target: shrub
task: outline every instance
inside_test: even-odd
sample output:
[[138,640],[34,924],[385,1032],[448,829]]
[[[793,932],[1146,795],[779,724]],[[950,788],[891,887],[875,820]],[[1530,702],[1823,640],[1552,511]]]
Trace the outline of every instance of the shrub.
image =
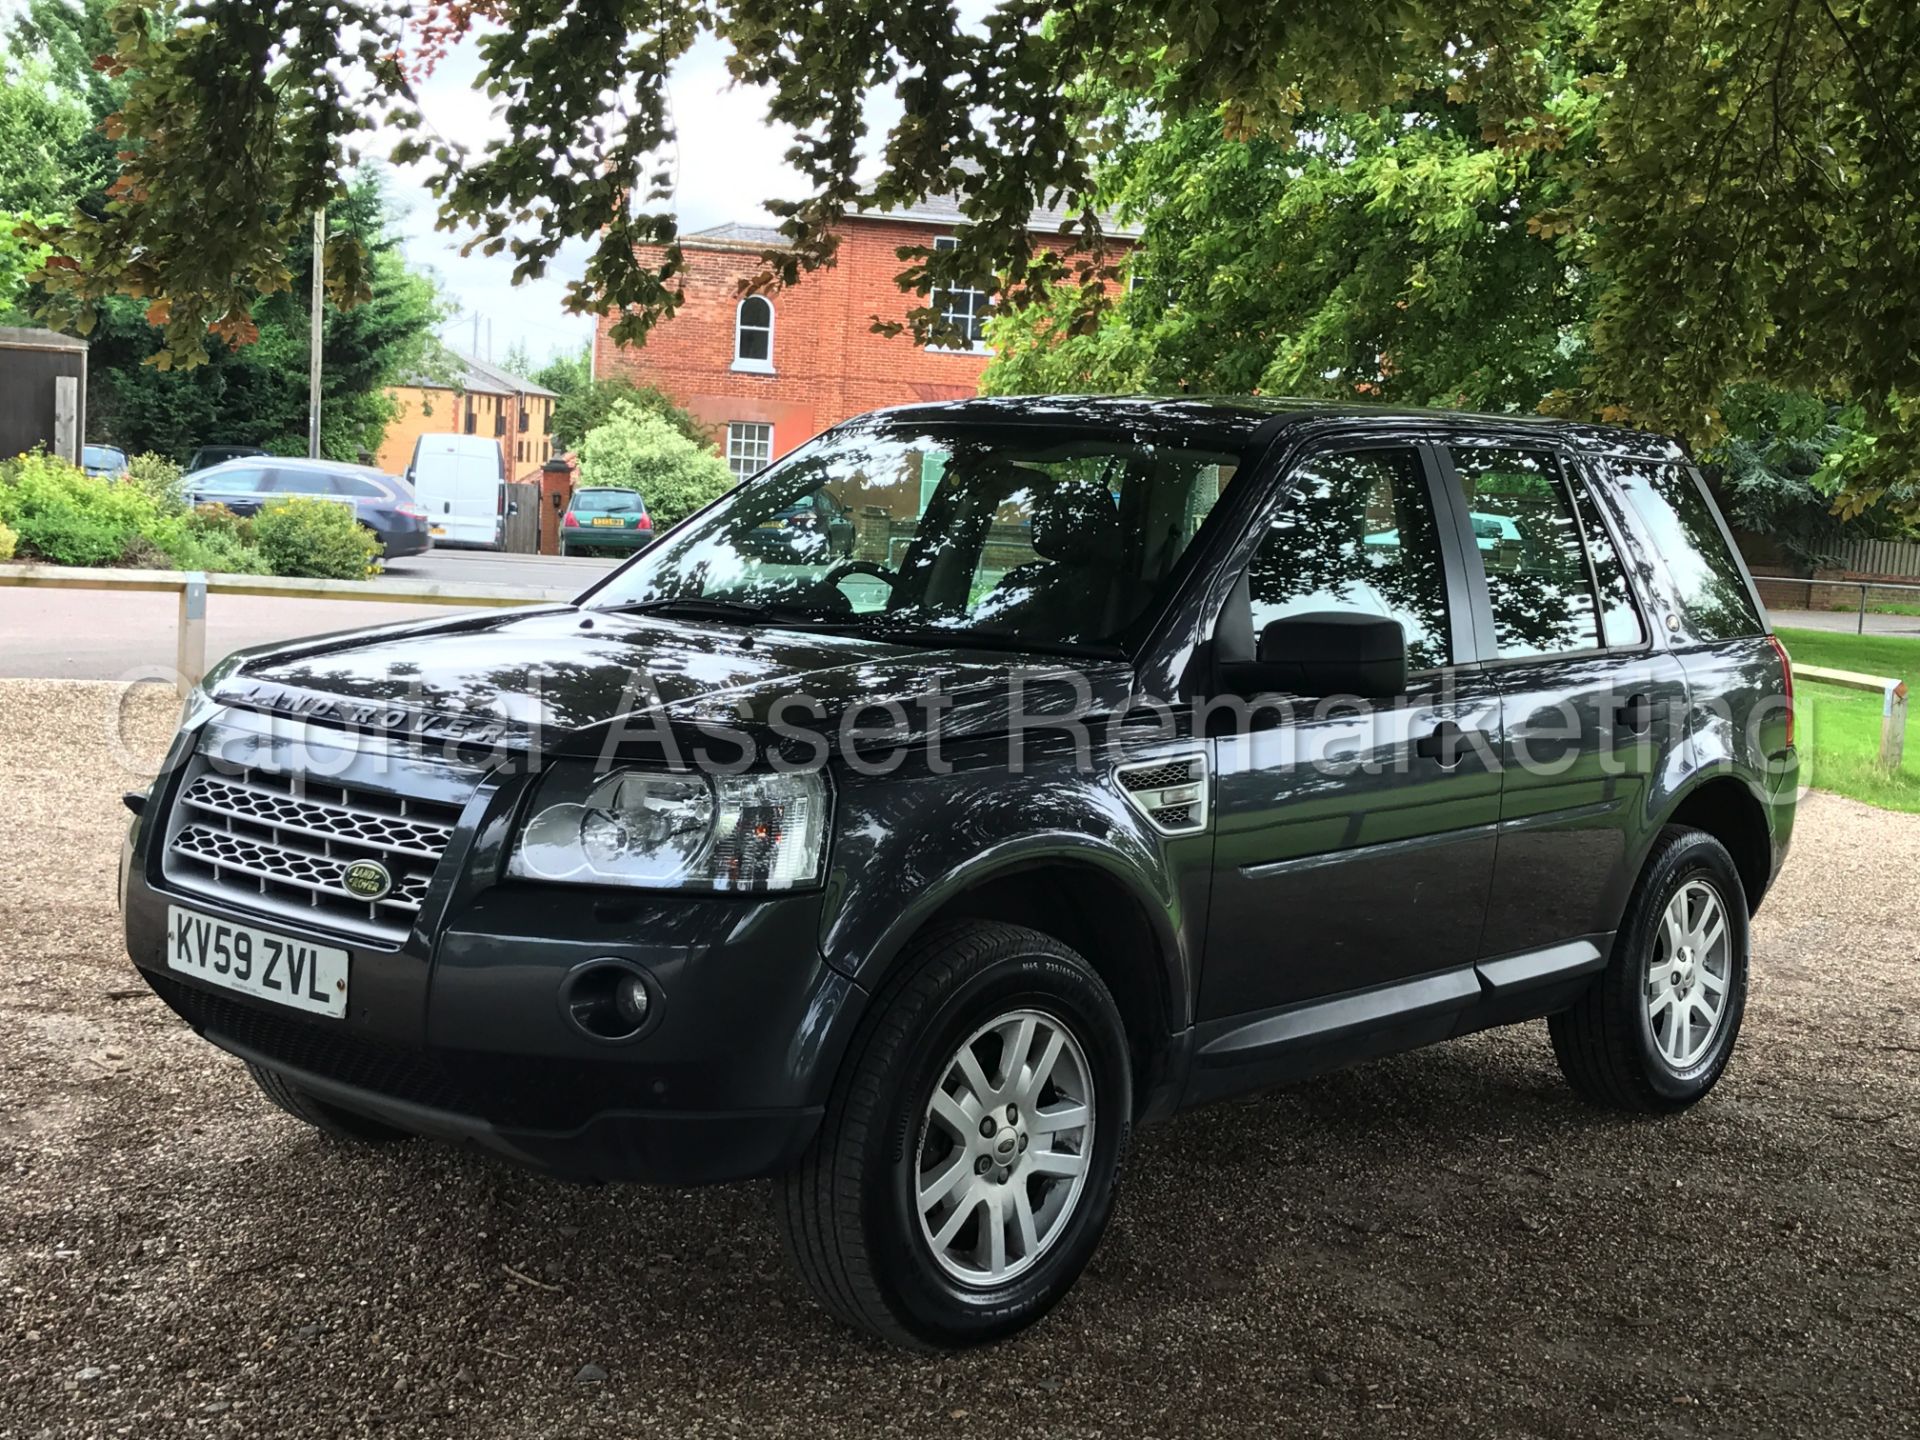
[[145,452],[129,460],[128,475],[118,483],[132,487],[148,495],[162,514],[177,513],[185,507],[184,492],[182,484],[183,472],[179,465],[163,456],[150,452]]
[[14,531],[3,523],[0,523],[0,562],[9,561],[14,558],[18,536]]
[[587,486],[617,486],[639,491],[658,529],[673,525],[733,486],[733,474],[716,452],[689,439],[662,417],[628,401],[616,403],[605,422],[587,433],[580,445],[580,484]]
[[271,574],[343,579],[363,579],[376,568],[380,549],[377,539],[357,521],[351,508],[323,499],[292,497],[267,506],[251,522],[251,537]]
[[57,564],[200,570],[227,573],[271,573],[267,561],[253,545],[250,522],[219,505],[188,511],[180,497],[178,468],[158,456],[144,455],[132,461],[130,478],[115,482],[95,478],[57,458],[34,452],[0,464],[0,529],[6,536],[1,559],[20,553]]
[[223,539],[237,545],[246,546],[253,544],[251,521],[219,503],[206,503],[194,507],[185,518],[188,535],[207,540]]
[[615,408],[625,404],[663,417],[674,430],[702,448],[711,444],[711,431],[690,412],[674,403],[672,399],[657,387],[636,384],[626,379],[603,378],[572,389],[561,389],[561,397],[554,404],[550,420],[551,431],[567,447],[579,450],[586,436],[609,420]]
[[35,451],[0,465],[0,521],[16,532],[19,546],[29,553],[57,564],[88,566],[118,565],[131,540],[154,531],[161,514],[154,499],[141,489],[90,476],[61,459]]

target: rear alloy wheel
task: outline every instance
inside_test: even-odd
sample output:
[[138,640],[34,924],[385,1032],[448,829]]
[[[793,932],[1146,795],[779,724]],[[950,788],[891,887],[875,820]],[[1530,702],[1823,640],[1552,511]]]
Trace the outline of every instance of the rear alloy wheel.
[[919,1349],[948,1349],[1000,1339],[1043,1316],[1073,1285],[1104,1233],[1131,1127],[1131,1065],[1126,1034],[1113,998],[1086,960],[1048,935],[999,922],[967,921],[933,930],[910,945],[864,1019],[838,1076],[819,1134],[798,1167],[775,1183],[774,1206],[791,1258],[821,1304],[848,1324],[894,1343]]
[[1695,1103],[1717,1084],[1731,1056],[1745,1007],[1749,936],[1745,891],[1729,853],[1715,837],[1698,830],[1669,826],[1656,839],[1618,931],[1609,963],[1574,1006],[1548,1020],[1556,1057],[1569,1082],[1584,1098],[1616,1109],[1670,1113]]
[[1675,1073],[1686,1073],[1709,1051],[1727,1014],[1732,963],[1731,932],[1723,899],[1705,878],[1688,880],[1670,900],[1656,932],[1656,943],[1648,957],[1646,979],[1649,1022],[1658,1054]]

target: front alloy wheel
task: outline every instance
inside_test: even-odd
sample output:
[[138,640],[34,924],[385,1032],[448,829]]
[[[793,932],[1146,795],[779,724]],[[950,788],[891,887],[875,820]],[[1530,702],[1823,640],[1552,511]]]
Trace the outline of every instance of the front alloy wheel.
[[1126,1033],[1113,997],[1085,959],[1049,935],[999,922],[964,921],[933,930],[911,944],[874,1000],[841,1068],[819,1134],[798,1167],[774,1186],[775,1211],[791,1258],[821,1304],[845,1322],[896,1344],[925,1349],[953,1348],[1002,1338],[1039,1318],[1067,1292],[1091,1256],[1108,1218],[1132,1120],[1131,1064]]
[[1001,1015],[979,1028],[959,1047],[927,1103],[917,1150],[917,1198],[921,1232],[939,1266],[963,1286],[996,1287],[1027,1271],[1064,1234],[1085,1186],[1095,1127],[1093,1088],[1082,1047],[1062,1021],[1039,1011],[1024,1009]]

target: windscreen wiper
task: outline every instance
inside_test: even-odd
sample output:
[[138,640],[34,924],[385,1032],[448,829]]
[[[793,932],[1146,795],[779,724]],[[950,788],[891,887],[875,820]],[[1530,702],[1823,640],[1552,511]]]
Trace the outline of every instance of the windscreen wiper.
[[820,612],[802,607],[779,604],[759,605],[738,601],[701,597],[678,597],[600,606],[611,613],[664,615],[716,620],[754,625],[826,618]]
[[891,643],[922,648],[970,649],[1068,656],[1092,659],[1125,659],[1126,653],[1120,646],[1109,644],[1087,644],[1064,641],[1041,641],[1008,633],[907,624],[879,624],[852,622],[842,627],[846,633]]

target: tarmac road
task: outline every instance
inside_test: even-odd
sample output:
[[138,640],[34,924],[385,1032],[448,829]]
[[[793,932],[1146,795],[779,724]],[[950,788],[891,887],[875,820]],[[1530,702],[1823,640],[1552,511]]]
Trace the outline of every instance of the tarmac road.
[[[169,594],[0,587],[0,677],[117,680],[172,666],[176,656],[178,600]],[[214,594],[208,600],[208,659],[210,663],[237,648],[335,631],[451,615],[450,607],[397,605],[373,602],[292,600]],[[527,586],[529,600],[572,597],[620,561],[583,557],[504,556],[474,551],[436,551],[389,563],[386,573],[394,579],[438,581],[449,584]]]

